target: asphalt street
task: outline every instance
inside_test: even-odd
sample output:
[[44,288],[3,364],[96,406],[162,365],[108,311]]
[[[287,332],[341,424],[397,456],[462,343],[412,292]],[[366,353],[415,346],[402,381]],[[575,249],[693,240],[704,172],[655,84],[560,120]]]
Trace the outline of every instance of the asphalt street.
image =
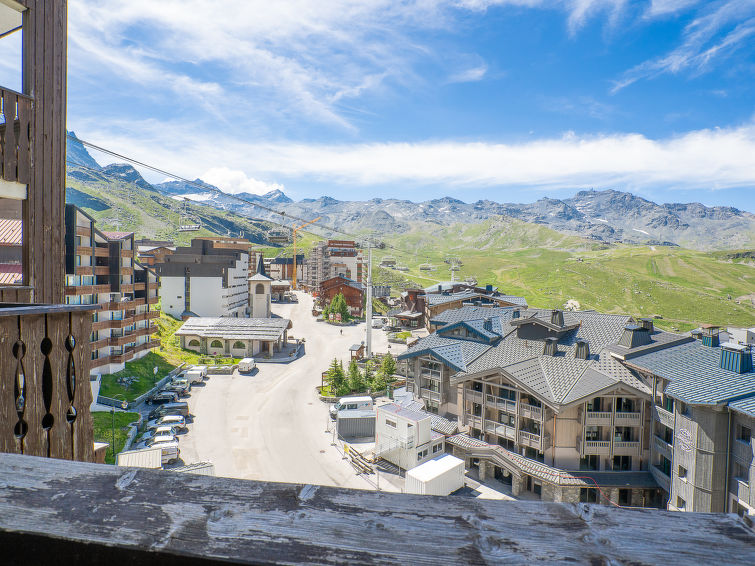
[[[365,324],[339,327],[316,321],[311,314],[313,300],[307,293],[297,292],[299,303],[273,304],[273,313],[292,320],[293,326],[289,333],[297,338],[305,338],[305,354],[289,364],[261,363],[252,375],[212,376],[201,386],[195,386],[188,401],[194,420],[187,433],[180,438],[181,459],[186,463],[209,461],[213,463],[218,476],[258,480],[339,486],[363,489],[374,489],[374,474],[371,480],[356,475],[353,469],[342,456],[340,445],[332,446],[333,436],[325,430],[330,427],[327,405],[318,399],[315,389],[321,383],[321,374],[335,357],[343,360],[346,367],[349,359],[349,346],[365,339]],[[388,345],[385,333],[376,328],[373,332],[373,352],[386,352]],[[390,345],[394,356],[404,350],[406,346]],[[381,479],[381,489],[398,489]]]

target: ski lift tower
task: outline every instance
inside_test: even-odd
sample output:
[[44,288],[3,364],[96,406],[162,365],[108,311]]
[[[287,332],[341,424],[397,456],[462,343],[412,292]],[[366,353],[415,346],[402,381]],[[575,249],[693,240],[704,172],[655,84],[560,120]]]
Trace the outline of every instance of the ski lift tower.
[[189,199],[184,198],[183,208],[179,217],[179,221],[178,232],[184,232],[197,231],[201,229],[201,222],[197,220],[190,217],[187,204]]

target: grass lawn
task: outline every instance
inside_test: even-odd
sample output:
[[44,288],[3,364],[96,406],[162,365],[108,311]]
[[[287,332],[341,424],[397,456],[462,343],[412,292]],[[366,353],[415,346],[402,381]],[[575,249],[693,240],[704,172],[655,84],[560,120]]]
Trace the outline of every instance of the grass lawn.
[[[110,447],[107,452],[106,457],[106,463],[111,464],[115,463],[114,456],[112,451],[113,433],[113,415],[109,412],[92,412],[94,435],[94,441],[108,443]],[[131,423],[137,421],[139,417],[139,413],[131,412],[120,412],[116,411],[114,414],[116,454],[122,450],[126,441]]]
[[[153,367],[158,366],[157,381],[176,367],[162,355],[155,352],[151,352],[142,358],[131,362],[127,362],[124,370],[114,374],[102,375],[99,394],[105,397],[113,398],[117,394],[122,395],[128,401],[132,401],[152,388],[156,378],[153,373]],[[116,381],[122,377],[137,377],[138,379],[127,388]]]

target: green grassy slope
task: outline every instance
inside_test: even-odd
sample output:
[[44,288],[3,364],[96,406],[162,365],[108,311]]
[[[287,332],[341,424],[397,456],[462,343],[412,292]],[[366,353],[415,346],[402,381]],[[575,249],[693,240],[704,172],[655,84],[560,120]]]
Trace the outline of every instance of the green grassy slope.
[[[227,211],[222,211],[206,206],[187,204],[190,214],[201,221],[202,229],[194,232],[179,232],[180,214],[183,203],[154,191],[147,190],[106,175],[86,170],[89,180],[83,181],[69,175],[67,179],[67,201],[78,205],[95,219],[100,230],[134,231],[138,237],[172,240],[179,245],[187,245],[193,237],[225,235],[241,236],[255,242],[264,242],[267,230],[273,226],[269,223],[246,218]],[[76,174],[77,168],[69,167],[68,172]]]
[[[464,263],[459,273],[462,277],[475,276],[481,284],[492,283],[508,293],[524,295],[532,306],[562,308],[568,299],[578,300],[581,308],[636,315],[662,314],[661,326],[685,330],[705,322],[727,325],[755,326],[755,309],[747,295],[755,291],[755,262],[745,256],[731,258],[732,254],[698,252],[674,247],[609,246],[560,234],[542,226],[498,219],[469,226],[436,227],[423,234],[420,227],[409,233],[388,238],[387,242],[403,249],[411,249],[416,255],[399,254],[392,249],[376,256],[392,255],[411,269],[405,277],[426,284],[450,279],[450,272],[443,259],[449,255],[460,257]],[[432,272],[419,271],[419,265],[428,261],[438,268]]]

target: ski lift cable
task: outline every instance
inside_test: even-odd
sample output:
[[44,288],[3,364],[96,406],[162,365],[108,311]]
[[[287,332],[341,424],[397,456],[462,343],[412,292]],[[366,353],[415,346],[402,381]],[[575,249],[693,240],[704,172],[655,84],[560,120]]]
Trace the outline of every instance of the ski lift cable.
[[[290,218],[297,221],[308,222],[308,219],[298,217],[246,199],[233,194],[227,193],[216,187],[211,188],[152,165],[143,162],[81,139],[67,133],[67,137],[76,140],[86,147],[106,154],[180,181],[186,184],[204,191],[210,191],[261,209],[284,218]],[[331,226],[321,224],[317,227],[362,241],[364,238]],[[417,253],[402,249],[381,241],[379,242],[367,238],[373,244],[378,244],[401,253],[415,257],[420,257]],[[75,163],[70,164],[101,173],[103,172]],[[305,232],[319,237],[323,237],[313,232],[302,230]],[[271,221],[276,224],[289,227],[280,223]]]

